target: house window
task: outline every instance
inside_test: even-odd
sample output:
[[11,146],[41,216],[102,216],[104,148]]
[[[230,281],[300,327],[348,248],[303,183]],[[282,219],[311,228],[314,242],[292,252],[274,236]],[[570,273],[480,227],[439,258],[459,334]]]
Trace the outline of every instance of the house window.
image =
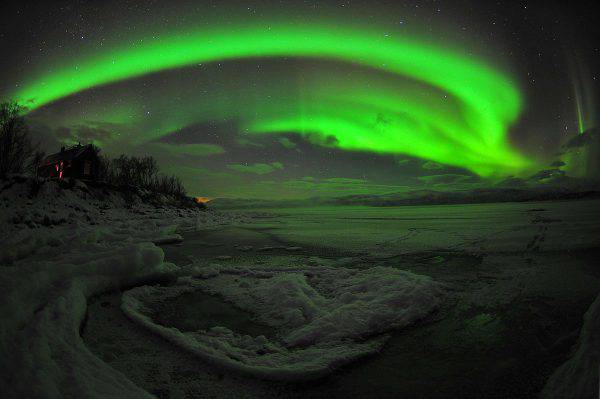
[[85,160],[87,161],[84,161],[83,175],[91,175],[91,163],[89,160]]

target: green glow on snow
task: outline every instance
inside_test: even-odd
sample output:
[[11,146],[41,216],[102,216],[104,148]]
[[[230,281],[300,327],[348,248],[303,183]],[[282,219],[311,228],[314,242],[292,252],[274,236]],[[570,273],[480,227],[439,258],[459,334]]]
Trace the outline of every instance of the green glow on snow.
[[[430,87],[432,96],[424,98],[415,90],[395,92],[380,84],[373,88],[351,82],[338,82],[334,91],[315,85],[307,88],[305,95],[284,103],[257,97],[238,102],[210,104],[200,101],[190,106],[189,116],[181,109],[176,119],[185,124],[206,120],[213,114],[234,118],[247,133],[295,132],[335,138],[334,145],[344,149],[396,154],[406,154],[466,168],[483,176],[516,174],[531,166],[532,162],[513,149],[508,142],[508,128],[518,118],[522,103],[518,88],[504,74],[473,58],[402,37],[394,38],[369,29],[349,29],[341,25],[305,24],[273,24],[268,27],[248,26],[201,30],[165,35],[154,41],[99,52],[87,58],[72,60],[48,73],[32,77],[13,96],[23,101],[32,101],[29,106],[32,111],[46,106],[55,101],[88,89],[160,71],[203,63],[257,57],[306,57],[345,62],[382,71],[401,79],[410,79]],[[144,137],[165,134],[169,131],[158,129]],[[179,123],[167,121],[163,124],[171,128]]]

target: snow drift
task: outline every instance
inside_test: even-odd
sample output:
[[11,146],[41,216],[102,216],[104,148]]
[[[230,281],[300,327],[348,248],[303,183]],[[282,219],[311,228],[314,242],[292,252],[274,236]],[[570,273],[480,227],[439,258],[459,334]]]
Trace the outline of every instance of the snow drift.
[[163,262],[162,250],[150,244],[127,244],[117,249],[98,248],[96,244],[78,244],[76,249],[67,255],[55,258],[51,261],[28,264],[18,264],[11,268],[3,271],[2,284],[3,295],[1,307],[2,327],[0,334],[0,366],[2,370],[2,385],[8,389],[3,392],[3,397],[57,398],[64,397],[148,397],[145,392],[132,384],[127,378],[112,369],[89,352],[79,336],[79,327],[85,315],[88,297],[103,291],[121,288],[133,284],[154,281],[168,274],[173,266]]
[[172,278],[177,266],[164,262],[163,250],[148,242],[174,236],[177,228],[190,229],[229,222],[224,215],[191,208],[185,209],[167,205],[157,207],[125,198],[122,194],[109,191],[102,193],[94,192],[81,183],[65,189],[52,181],[44,182],[37,193],[32,193],[32,180],[17,177],[0,183],[0,220],[2,224],[0,256],[0,380],[3,398],[61,398],[65,397],[116,398],[146,398],[151,396],[89,352],[80,337],[79,330],[85,316],[88,298],[99,293]]
[[[196,266],[196,278],[182,277],[177,285],[169,287],[149,286],[134,288],[123,295],[122,310],[133,320],[203,359],[224,367],[263,378],[279,380],[304,380],[321,377],[335,369],[356,359],[380,351],[389,336],[386,332],[403,327],[425,316],[439,305],[441,297],[440,286],[429,278],[390,268],[378,267],[365,270],[356,270],[318,266],[287,269],[220,266],[214,265],[206,270]],[[183,332],[171,327],[159,325],[152,320],[153,311],[160,303],[190,290],[200,290],[221,297],[238,307],[254,314],[257,321],[276,328],[279,336],[273,337],[242,335],[223,326],[216,326],[206,331]]]
[[600,392],[600,297],[599,294],[584,316],[584,324],[581,331],[578,345],[572,357],[555,371],[548,381],[542,393],[541,397],[545,399],[565,399],[592,398],[597,397]]
[[[88,298],[103,292],[139,286],[124,294],[123,311],[136,322],[214,364],[269,379],[300,380],[319,377],[344,364],[381,349],[390,330],[403,327],[431,312],[440,302],[441,290],[430,278],[387,268],[356,270],[317,263],[285,267],[251,265],[247,267],[197,264],[180,267],[164,261],[164,253],[152,243],[180,241],[179,231],[243,222],[245,217],[172,206],[147,204],[139,197],[91,188],[80,182],[66,188],[52,181],[46,181],[34,191],[31,179],[16,178],[0,183],[0,220],[1,224],[0,277],[0,361],[2,398],[51,398],[74,397],[107,398],[145,398],[151,396],[91,353],[84,344],[78,332],[85,319]],[[151,316],[153,304],[186,290],[200,290],[216,295],[255,315],[256,319],[275,328],[278,336],[247,336],[217,325],[208,331],[184,332],[153,323]],[[162,288],[153,284],[167,281],[176,284]]]

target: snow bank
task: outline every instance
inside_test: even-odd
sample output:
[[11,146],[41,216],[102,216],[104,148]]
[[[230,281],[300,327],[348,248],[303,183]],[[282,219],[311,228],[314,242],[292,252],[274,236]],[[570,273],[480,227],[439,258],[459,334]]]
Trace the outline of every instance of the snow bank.
[[584,324],[581,331],[577,350],[572,357],[555,371],[548,381],[542,393],[541,397],[545,399],[557,398],[564,399],[597,398],[600,393],[600,297],[599,294],[584,316]]
[[98,249],[96,245],[79,243],[71,253],[51,261],[28,264],[18,264],[3,271],[2,283],[3,295],[1,307],[2,317],[2,329],[0,333],[0,366],[2,374],[3,397],[13,398],[109,397],[149,397],[147,393],[133,385],[128,379],[108,366],[89,352],[79,336],[79,329],[86,311],[86,299],[91,295],[141,282],[150,282],[169,274],[174,266],[163,262],[162,250],[150,244],[130,244],[117,249]]
[[127,201],[122,194],[111,192],[97,193],[79,183],[71,189],[65,189],[50,181],[43,184],[37,194],[32,194],[30,180],[17,178],[0,182],[0,243],[0,378],[0,389],[2,398],[52,398],[75,397],[104,398],[147,398],[151,396],[89,352],[78,333],[87,308],[87,298],[101,292],[172,279],[178,267],[164,261],[162,250],[148,241],[174,239],[177,228],[192,229],[197,227],[232,222],[219,214],[192,209],[182,209],[171,206],[154,207],[143,203]]
[[[103,192],[78,184],[66,189],[51,181],[44,182],[36,196],[32,194],[30,181],[18,179],[0,183],[0,243],[0,318],[0,384],[3,398],[60,398],[64,397],[115,398],[145,398],[151,396],[88,351],[81,339],[79,329],[85,317],[87,298],[102,292],[168,280],[184,275],[174,287],[142,286],[124,294],[123,309],[129,317],[149,329],[214,364],[270,379],[299,380],[320,377],[338,367],[382,348],[391,329],[404,327],[432,311],[440,302],[440,288],[428,278],[392,269],[380,268],[359,271],[321,263],[276,268],[271,265],[242,267],[194,264],[180,268],[164,261],[162,250],[151,243],[179,241],[179,230],[243,222],[243,216],[164,206],[152,206],[110,191]],[[251,337],[217,326],[207,331],[183,332],[154,323],[151,318],[153,304],[187,290],[202,290],[222,297],[239,307],[256,315],[256,319],[277,329],[279,335]]]
[[[223,367],[240,371],[263,378],[281,380],[306,380],[323,376],[335,369],[359,358],[379,351],[389,337],[386,333],[394,329],[401,328],[425,316],[440,304],[441,288],[429,278],[390,268],[379,267],[365,270],[319,267],[298,267],[294,269],[271,270],[212,265],[207,273],[197,272],[197,278],[181,278],[178,285],[170,287],[137,287],[123,294],[122,308],[126,315],[143,326],[204,359]],[[222,326],[216,326],[207,331],[185,332],[152,322],[152,314],[157,304],[188,291],[197,289],[219,296],[240,308],[253,313],[257,321],[277,328],[279,335],[275,337],[241,335]]]
[[105,240],[114,241],[118,239],[143,241],[174,242],[181,239],[176,230],[190,230],[232,223],[244,222],[244,215],[230,215],[209,211],[203,211],[198,208],[187,208],[165,205],[157,206],[144,202],[141,196],[100,187],[88,187],[82,182],[78,182],[71,188],[64,188],[57,182],[52,180],[42,181],[38,187],[32,179],[16,176],[9,180],[0,180],[0,241],[2,245],[0,252],[0,264],[9,264],[23,258],[28,257],[49,245],[55,247],[61,247],[67,244],[71,236],[78,234],[87,234],[91,240]]

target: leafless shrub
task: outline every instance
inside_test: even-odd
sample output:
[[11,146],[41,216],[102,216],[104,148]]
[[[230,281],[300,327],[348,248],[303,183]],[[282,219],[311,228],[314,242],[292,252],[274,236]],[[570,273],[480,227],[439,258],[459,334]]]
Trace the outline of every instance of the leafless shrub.
[[164,175],[159,177],[156,181],[155,191],[168,195],[176,197],[185,197],[186,193],[185,189],[179,177],[172,175]]
[[183,184],[177,176],[171,175],[159,175],[159,169],[157,161],[151,156],[136,157],[122,154],[117,158],[111,160],[105,157],[101,157],[100,174],[103,180],[113,184],[123,186],[128,185],[135,186],[156,192],[177,197],[184,197],[186,194]]

